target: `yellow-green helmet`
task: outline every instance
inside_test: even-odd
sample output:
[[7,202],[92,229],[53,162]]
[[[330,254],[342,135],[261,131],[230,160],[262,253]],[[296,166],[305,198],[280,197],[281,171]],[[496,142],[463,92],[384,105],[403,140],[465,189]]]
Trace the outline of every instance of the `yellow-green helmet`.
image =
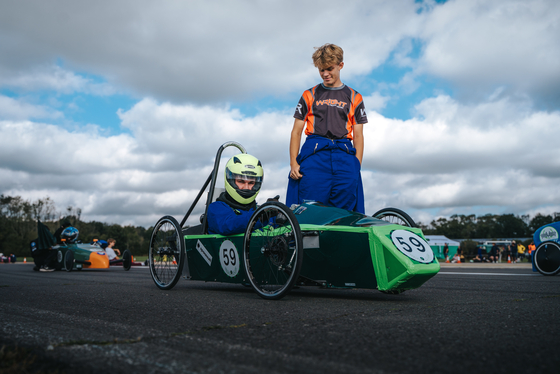
[[[236,201],[241,204],[248,204],[254,201],[260,190],[263,180],[264,174],[261,162],[258,159],[251,155],[245,154],[239,154],[232,157],[227,163],[225,169],[225,187],[228,194]],[[240,189],[235,182],[236,179],[240,179],[246,181],[254,181],[255,183],[251,189]]]

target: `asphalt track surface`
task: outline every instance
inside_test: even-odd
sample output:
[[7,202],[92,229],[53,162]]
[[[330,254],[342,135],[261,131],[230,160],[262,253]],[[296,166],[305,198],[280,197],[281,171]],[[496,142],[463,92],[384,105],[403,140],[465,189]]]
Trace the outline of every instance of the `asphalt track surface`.
[[441,272],[420,288],[400,295],[386,295],[374,290],[341,290],[304,287],[295,290],[279,302],[260,299],[251,289],[238,285],[189,281],[182,279],[170,292],[156,289],[147,268],[95,270],[45,273],[34,272],[30,264],[0,264],[0,344],[25,347],[67,373],[307,373],[558,373],[560,369],[560,276],[545,277],[532,272],[528,265],[510,264],[495,266],[466,264],[442,266]]

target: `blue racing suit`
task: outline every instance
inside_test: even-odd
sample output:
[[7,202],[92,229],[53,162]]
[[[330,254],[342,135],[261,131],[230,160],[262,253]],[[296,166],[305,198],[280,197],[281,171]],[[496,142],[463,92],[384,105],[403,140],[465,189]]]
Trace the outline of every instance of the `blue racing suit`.
[[209,205],[207,214],[208,230],[209,234],[233,235],[245,232],[251,217],[255,209],[252,207],[247,210],[239,209],[234,208],[223,201],[215,201]]
[[336,207],[359,212],[365,214],[364,194],[360,171],[361,167],[354,148],[350,139],[331,139],[316,135],[308,135],[296,160],[300,166],[300,173],[304,176],[298,180],[290,178],[287,191],[286,204],[289,208],[292,204],[301,204],[305,200],[310,200]]

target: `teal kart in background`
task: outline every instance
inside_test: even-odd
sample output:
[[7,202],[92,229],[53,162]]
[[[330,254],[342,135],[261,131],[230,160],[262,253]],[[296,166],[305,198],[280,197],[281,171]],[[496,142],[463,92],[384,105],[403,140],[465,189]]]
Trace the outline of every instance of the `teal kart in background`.
[[200,198],[210,183],[206,207],[212,202],[221,154],[226,147],[233,146],[246,153],[244,147],[232,141],[221,146],[217,153],[213,170],[187,213],[180,224],[171,216],[162,217],[156,224],[152,233],[149,250],[149,264],[152,277],[157,287],[164,290],[173,288],[182,274],[187,279],[250,285],[260,297],[267,299],[279,299],[289,293],[293,286],[317,286],[327,288],[358,288],[375,289],[387,293],[399,293],[419,287],[439,272],[440,266],[424,236],[407,214],[397,209],[386,208],[371,216],[311,202],[289,208],[274,200],[257,207],[244,234],[227,236],[208,234],[205,213],[201,218],[201,224],[193,227],[182,228]]

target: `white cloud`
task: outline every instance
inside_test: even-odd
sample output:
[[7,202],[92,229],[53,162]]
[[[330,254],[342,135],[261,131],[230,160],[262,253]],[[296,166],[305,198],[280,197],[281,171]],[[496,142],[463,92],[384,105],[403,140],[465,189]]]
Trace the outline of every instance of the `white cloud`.
[[62,113],[47,106],[30,104],[18,99],[14,99],[6,96],[0,95],[0,119],[13,120],[22,120],[42,118],[49,119],[60,118],[64,117]]
[[202,102],[241,100],[263,95],[281,96],[311,86],[317,79],[311,60],[312,48],[331,41],[345,47],[347,65],[345,72],[347,78],[364,75],[383,62],[402,38],[414,34],[425,16],[415,12],[419,5],[409,1],[348,2],[342,8],[339,1],[326,0],[319,6],[313,2],[287,1],[224,1],[220,2],[194,1],[168,1],[156,4],[150,1],[118,2],[79,2],[59,0],[47,3],[40,1],[24,1],[5,4],[0,15],[0,33],[4,36],[3,51],[0,55],[0,82],[27,87],[49,86],[67,90],[76,90],[88,82],[60,68],[41,74],[45,61],[51,62],[60,59],[72,69],[104,77],[113,86],[123,87],[140,97],[151,96],[162,100]]
[[497,86],[507,86],[511,92],[528,92],[554,101],[556,108],[559,103],[558,88],[560,84],[560,45],[557,38],[560,33],[560,2],[554,1],[538,0],[534,1],[514,0],[500,0],[494,1],[474,0],[472,1],[450,1],[442,6],[435,7],[426,19],[420,35],[426,44],[417,70],[454,82],[457,88],[481,94],[492,90]]
[[386,96],[382,96],[379,92],[375,92],[371,94],[371,95],[363,97],[365,107],[368,112],[373,110],[374,111],[379,111],[383,109],[386,105],[390,97]]
[[64,94],[81,93],[85,93],[103,96],[112,95],[116,93],[116,89],[105,83],[97,83],[90,79],[84,77],[55,65],[49,65],[47,66],[38,66],[29,71],[17,71],[15,75],[13,71],[0,68],[0,86],[12,88],[22,91],[53,91]]
[[[49,191],[49,196],[62,207],[72,205],[82,208],[85,219],[102,219],[150,225],[155,216],[167,214],[183,216],[210,173],[218,147],[229,140],[240,142],[249,152],[260,158],[265,166],[265,184],[258,201],[280,194],[284,200],[288,171],[288,143],[292,120],[289,114],[274,112],[244,118],[237,110],[162,103],[146,98],[128,111],[120,113],[124,126],[130,128],[132,134],[105,137],[94,132],[70,132],[51,125],[29,122],[0,122],[0,147],[0,190],[23,196],[36,196],[39,191]],[[419,117],[406,121],[389,119],[370,111],[370,122],[365,128],[366,146],[363,167],[367,212],[371,214],[387,205],[419,213],[424,209],[450,209],[460,212],[474,206],[499,206],[511,212],[524,212],[535,206],[555,205],[560,198],[560,150],[555,143],[560,136],[560,112],[530,112],[514,103],[503,100],[476,105],[463,105],[444,95],[420,103],[416,108]],[[239,151],[232,149],[223,153],[224,161]],[[193,216],[194,221],[202,211],[200,205]],[[490,124],[479,123],[481,118],[489,118]],[[218,186],[224,181],[220,171]],[[509,114],[489,116],[493,112]]]

